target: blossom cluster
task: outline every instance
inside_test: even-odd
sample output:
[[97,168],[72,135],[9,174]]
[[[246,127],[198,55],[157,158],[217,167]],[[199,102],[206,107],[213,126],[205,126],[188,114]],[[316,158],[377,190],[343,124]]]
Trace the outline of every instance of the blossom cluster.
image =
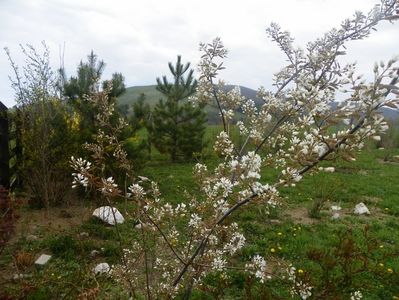
[[313,287],[299,278],[298,279],[297,272],[297,271],[295,267],[291,266],[288,270],[288,279],[291,281],[293,285],[291,289],[291,295],[298,295],[302,300],[306,300],[312,296],[312,292]]

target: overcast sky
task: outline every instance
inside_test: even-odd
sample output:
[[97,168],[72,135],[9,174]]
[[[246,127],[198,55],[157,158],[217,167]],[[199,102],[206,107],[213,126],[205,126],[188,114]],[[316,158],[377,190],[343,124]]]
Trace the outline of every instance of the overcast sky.
[[[190,61],[194,64],[199,60],[198,43],[212,40],[219,35],[230,52],[225,64],[227,68],[221,75],[229,83],[242,85],[256,89],[261,85],[270,87],[272,76],[284,63],[284,57],[276,46],[267,39],[264,29],[272,22],[277,22],[286,30],[290,31],[296,39],[296,45],[303,46],[308,41],[313,40],[332,28],[338,26],[342,20],[352,15],[355,10],[368,11],[378,1],[368,0],[283,0],[278,1],[256,0],[235,1],[219,0],[170,0],[166,1],[144,0],[0,0],[0,48],[7,46],[18,64],[24,64],[18,45],[28,43],[40,48],[40,42],[45,40],[51,51],[53,64],[56,69],[59,65],[59,50],[65,43],[64,63],[69,76],[75,74],[77,64],[92,50],[107,63],[104,79],[114,72],[121,72],[125,77],[127,86],[155,84],[155,77],[168,74],[167,61],[175,61],[177,54],[181,54],[183,61]],[[399,54],[399,22],[393,25],[386,22],[378,26],[378,31],[366,40],[349,44],[347,61],[358,61],[360,73],[370,74],[375,61],[387,60]],[[12,72],[3,50],[0,54],[0,101],[9,106],[14,104],[14,98],[8,77]]]

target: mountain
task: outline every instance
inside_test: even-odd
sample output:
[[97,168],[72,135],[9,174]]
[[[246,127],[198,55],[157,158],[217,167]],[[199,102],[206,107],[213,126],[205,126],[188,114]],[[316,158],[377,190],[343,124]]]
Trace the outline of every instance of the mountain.
[[118,98],[118,105],[122,105],[127,104],[129,105],[133,103],[138,99],[140,95],[144,93],[146,97],[146,102],[150,104],[151,107],[155,105],[158,101],[158,100],[162,98],[162,94],[155,89],[156,85],[150,85],[148,86],[135,86],[127,88],[125,92],[121,95]]
[[[159,99],[164,98],[162,94],[156,90],[156,85],[150,85],[148,86],[135,86],[127,88],[123,94],[118,97],[118,106],[132,105],[137,100],[141,94],[145,94],[145,101],[153,108],[159,100]],[[219,112],[216,106],[211,106],[209,105],[204,108],[208,115],[208,124],[219,124],[220,122]],[[240,86],[242,95],[249,99],[256,99],[256,91],[252,89],[246,87]],[[236,86],[230,85],[226,85],[226,89],[229,90],[233,89]]]
[[[143,92],[146,97],[146,102],[152,107],[156,105],[156,103],[164,96],[156,90],[155,85],[150,85],[148,86],[135,86],[127,88],[125,93],[118,97],[118,105],[130,105],[136,101]],[[213,124],[218,124],[220,120],[218,111],[216,107],[207,106],[205,109],[208,114],[208,123]],[[247,87],[240,86],[241,94],[248,99],[253,99],[258,106],[262,101],[256,97],[257,91]],[[399,111],[392,109],[388,108],[384,108],[381,110],[385,118],[392,120],[397,120],[399,117]],[[226,85],[226,89],[229,90],[233,89],[236,86],[232,85]]]

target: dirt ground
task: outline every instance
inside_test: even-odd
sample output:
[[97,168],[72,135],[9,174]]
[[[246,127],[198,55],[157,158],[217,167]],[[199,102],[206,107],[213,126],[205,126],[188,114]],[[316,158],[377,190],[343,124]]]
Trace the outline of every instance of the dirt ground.
[[51,232],[60,232],[69,230],[72,227],[82,224],[85,220],[89,219],[95,207],[85,207],[81,205],[75,205],[63,208],[59,207],[51,208],[47,212],[45,209],[35,210],[27,208],[22,208],[18,210],[17,214],[19,217],[17,221],[14,233],[8,243],[12,244],[21,238],[33,235],[40,237],[41,234]]

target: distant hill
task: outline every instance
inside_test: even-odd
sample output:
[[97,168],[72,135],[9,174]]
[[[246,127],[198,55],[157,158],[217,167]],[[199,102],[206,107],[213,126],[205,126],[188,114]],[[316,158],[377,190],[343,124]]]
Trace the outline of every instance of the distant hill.
[[153,106],[160,100],[158,99],[162,98],[162,94],[155,89],[155,85],[150,85],[148,86],[135,86],[127,88],[125,92],[121,95],[118,98],[118,104],[121,105],[127,104],[129,105],[133,103],[138,99],[140,95],[144,93],[146,97],[146,102],[150,104],[150,106]]
[[[125,93],[118,97],[118,105],[130,105],[137,101],[140,95],[144,93],[145,95],[145,102],[149,104],[151,107],[155,106],[159,99],[164,98],[162,94],[156,90],[155,85],[150,85],[148,86],[136,86],[130,87],[126,89]],[[220,119],[218,110],[216,107],[208,106],[204,108],[208,115],[208,124],[220,124]],[[245,87],[240,86],[242,95],[249,99],[256,99],[256,91],[252,89]],[[233,89],[236,86],[230,85],[226,85],[226,89],[229,90]]]
[[[146,102],[152,107],[164,96],[155,89],[155,85],[150,85],[148,86],[135,86],[127,88],[125,93],[118,97],[118,105],[130,105],[136,101],[143,92],[146,97]],[[216,124],[220,122],[219,115],[217,108],[208,106],[204,109],[208,112],[208,123],[212,124]],[[241,94],[248,99],[253,99],[258,105],[261,101],[256,97],[257,91],[240,85]],[[383,115],[388,119],[395,120],[399,118],[399,111],[387,108],[383,108],[382,111]],[[236,86],[233,85],[226,85],[226,89],[230,90]]]
[[[153,106],[164,96],[156,90],[155,85],[149,85],[147,86],[136,86],[130,87],[126,89],[125,93],[118,97],[118,104],[121,105],[134,103],[143,92],[146,96],[146,101],[151,105],[149,106]],[[242,95],[249,99],[256,99],[257,91],[240,85],[241,93]],[[227,90],[232,90],[235,86],[233,85],[226,85]]]

